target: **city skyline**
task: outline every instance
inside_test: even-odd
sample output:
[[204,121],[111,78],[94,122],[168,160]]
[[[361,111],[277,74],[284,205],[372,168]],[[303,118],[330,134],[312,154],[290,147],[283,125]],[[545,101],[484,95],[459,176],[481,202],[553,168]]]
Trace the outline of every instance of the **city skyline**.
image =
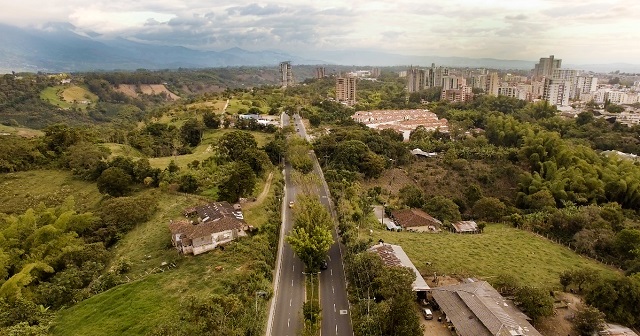
[[493,0],[480,4],[470,0],[461,0],[445,3],[430,1],[403,0],[392,3],[380,1],[353,1],[348,3],[332,0],[321,2],[282,0],[265,3],[221,0],[212,5],[199,1],[143,0],[132,3],[123,0],[95,1],[80,0],[39,2],[32,0],[4,3],[0,23],[19,26],[46,27],[47,22],[69,22],[83,32],[95,32],[110,38],[120,37],[150,44],[177,45],[204,50],[219,50],[236,47],[252,50],[276,49],[291,52],[303,51],[310,54],[317,50],[338,50],[361,49],[410,55],[422,55],[534,60],[542,55],[555,54],[572,64],[621,62],[637,63],[640,50],[631,31],[635,31],[635,18],[640,16],[640,3],[613,1],[540,0],[518,1]]

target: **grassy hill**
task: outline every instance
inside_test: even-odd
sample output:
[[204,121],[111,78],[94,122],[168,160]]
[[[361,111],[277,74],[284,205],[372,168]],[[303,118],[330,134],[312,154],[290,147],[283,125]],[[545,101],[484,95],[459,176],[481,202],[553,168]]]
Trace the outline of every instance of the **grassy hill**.
[[0,212],[5,213],[21,213],[28,209],[36,206],[41,202],[50,207],[57,206],[63,203],[67,197],[73,196],[76,204],[77,211],[88,211],[94,208],[103,197],[98,191],[95,183],[84,181],[74,178],[71,172],[64,171],[44,170],[35,170],[31,171],[14,173],[0,174]]
[[72,86],[58,86],[48,87],[41,92],[40,98],[52,104],[64,109],[68,109],[73,107],[82,109],[86,109],[87,106],[98,101],[98,97],[83,87],[74,85]]
[[[542,287],[559,287],[559,275],[562,271],[583,268],[590,268],[606,274],[612,274],[617,271],[600,263],[577,254],[566,247],[552,242],[532,233],[500,224],[488,224],[483,234],[463,235],[446,232],[434,234],[403,232],[391,232],[383,230],[375,230],[372,239],[377,242],[380,238],[386,243],[401,245],[414,264],[424,277],[432,276],[434,271],[440,274],[480,277],[488,280],[500,274],[511,274],[523,284]],[[427,261],[432,264],[427,267]]]
[[[251,276],[251,267],[255,260],[256,253],[264,243],[250,236],[229,244],[223,251],[218,249],[196,257],[190,256],[181,256],[170,244],[170,233],[167,225],[169,220],[181,218],[183,209],[204,202],[200,197],[170,194],[153,190],[145,191],[155,193],[159,201],[158,212],[148,221],[137,226],[122,239],[113,250],[114,261],[125,259],[132,261],[132,268],[126,275],[128,282],[95,296],[59,313],[52,335],[142,335],[149,332],[162,323],[173,321],[180,315],[181,302],[188,294],[203,297],[210,294],[223,294],[238,291],[237,286]],[[254,214],[246,220],[251,224],[258,227],[262,224],[260,218],[266,215],[269,210],[265,208],[273,196],[275,182],[271,184],[265,204],[256,204],[253,209],[261,211],[261,217]],[[264,326],[268,301],[260,299],[258,303],[259,311],[253,320],[257,324]],[[265,282],[257,285],[263,290],[270,291],[271,285]],[[175,268],[168,268],[162,263],[175,264]],[[157,271],[162,267],[164,271]],[[251,303],[250,310],[254,309]]]

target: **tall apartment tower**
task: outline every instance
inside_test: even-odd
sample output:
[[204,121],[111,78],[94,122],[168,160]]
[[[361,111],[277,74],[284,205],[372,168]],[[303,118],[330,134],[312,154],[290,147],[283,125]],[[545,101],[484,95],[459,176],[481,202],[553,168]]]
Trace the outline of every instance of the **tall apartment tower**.
[[411,93],[420,91],[424,89],[425,87],[427,72],[426,70],[411,67],[407,72],[407,91]]
[[485,93],[488,95],[494,96],[498,96],[499,94],[500,80],[499,76],[497,72],[491,72],[486,78]]
[[316,79],[320,79],[325,77],[325,67],[317,67],[316,70]]
[[344,103],[349,106],[356,105],[356,77],[349,76],[345,77],[340,76],[336,78],[336,100]]
[[553,71],[561,67],[562,59],[555,59],[553,54],[549,56],[551,57],[545,58],[540,58],[539,63],[535,64],[533,71],[533,80],[542,80],[542,78],[549,78],[553,75]]
[[280,63],[281,85],[283,87],[287,87],[293,85],[293,75],[292,71],[291,62],[289,61],[285,61]]

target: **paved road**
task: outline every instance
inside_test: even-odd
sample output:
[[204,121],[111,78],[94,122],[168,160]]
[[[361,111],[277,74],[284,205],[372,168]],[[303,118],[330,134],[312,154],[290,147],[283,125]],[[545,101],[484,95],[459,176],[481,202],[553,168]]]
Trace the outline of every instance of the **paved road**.
[[[337,233],[337,228],[335,228],[332,233],[335,242],[331,247],[328,253],[328,270],[323,270],[320,274],[320,288],[322,315],[321,336],[353,336],[353,331],[351,321],[344,269],[342,259],[341,247]],[[328,189],[318,161],[314,153],[311,153],[314,164],[314,173],[318,175],[322,183],[322,187],[317,190],[319,196],[322,204],[327,208],[335,219],[334,213],[331,208],[331,201],[329,197]],[[294,122],[299,134],[305,138],[309,139],[304,126],[298,115],[294,115]]]
[[[283,210],[283,224],[281,228],[281,233],[275,282],[276,286],[268,323],[266,336],[294,336],[299,335],[302,329],[302,306],[304,301],[305,289],[304,285],[303,264],[294,254],[289,244],[283,241],[283,237],[292,229],[293,225],[292,212],[288,205],[290,201],[295,200],[297,191],[291,180],[291,165],[285,164],[285,196]],[[288,118],[285,113],[283,119],[284,125],[288,124]]]

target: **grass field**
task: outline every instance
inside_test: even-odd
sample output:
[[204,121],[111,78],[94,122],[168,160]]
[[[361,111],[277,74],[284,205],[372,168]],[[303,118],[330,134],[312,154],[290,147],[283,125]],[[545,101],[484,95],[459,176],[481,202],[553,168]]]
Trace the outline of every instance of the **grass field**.
[[222,113],[226,103],[226,100],[222,99],[223,100],[214,100],[208,101],[189,104],[188,103],[187,108],[191,109],[192,108],[197,109],[202,108],[211,109],[217,113]]
[[[584,268],[591,268],[611,275],[615,270],[595,261],[583,257],[560,245],[528,232],[500,224],[488,224],[483,234],[469,235],[462,235],[445,232],[438,234],[399,232],[392,232],[381,230],[375,230],[372,239],[377,242],[381,238],[387,243],[400,244],[423,276],[432,276],[433,272],[444,273],[448,275],[474,276],[488,280],[500,274],[511,274],[524,284],[543,287],[560,287],[558,276],[564,270]],[[431,266],[427,266],[427,262],[431,262]]]
[[8,126],[0,124],[0,133],[7,133],[27,138],[30,138],[42,136],[45,134],[43,132],[38,130],[27,128],[16,127]]
[[[229,132],[234,131],[234,129],[218,129],[220,130],[206,131],[203,137],[202,143],[193,149],[193,153],[184,155],[149,158],[150,165],[155,168],[165,169],[173,159],[181,169],[186,169],[188,164],[196,160],[201,162],[209,157],[213,154],[214,148],[220,137]],[[145,156],[137,150],[129,146],[120,144],[110,143],[102,144],[111,150],[111,157],[119,155],[135,158],[140,158]],[[254,136],[259,147],[266,145],[274,136],[268,133],[248,131]]]
[[63,171],[43,170],[35,170],[31,171],[5,174],[0,174],[0,212],[7,213],[21,213],[28,209],[36,206],[41,202],[50,207],[57,206],[63,203],[67,197],[73,196],[78,211],[86,211],[93,208],[103,197],[98,191],[95,183],[91,183],[74,178],[70,172]]
[[[55,86],[53,87],[49,87],[43,90],[40,95],[40,98],[52,104],[64,109],[68,109],[74,107],[84,109],[91,103],[95,102],[98,100],[97,96],[89,91],[85,88],[80,86]],[[86,101],[87,103],[82,103]]]
[[[95,296],[59,313],[52,335],[142,335],[152,330],[156,326],[179,316],[180,302],[187,295],[203,296],[216,293],[221,294],[229,292],[239,279],[247,277],[245,266],[252,261],[251,237],[247,237],[229,245],[222,251],[218,249],[196,257],[190,256],[181,256],[170,244],[169,220],[181,218],[183,209],[204,202],[197,197],[164,193],[157,190],[147,190],[159,199],[159,209],[155,216],[148,221],[137,226],[120,241],[113,250],[114,256],[113,260],[128,259],[133,263],[132,269],[126,274],[132,281]],[[260,313],[256,317],[255,322],[263,324],[267,307],[265,300],[258,300]],[[178,266],[160,273],[146,275],[157,267],[161,267],[163,262],[173,263]],[[256,224],[247,218],[248,224]],[[257,205],[255,209],[260,209],[262,205]]]

